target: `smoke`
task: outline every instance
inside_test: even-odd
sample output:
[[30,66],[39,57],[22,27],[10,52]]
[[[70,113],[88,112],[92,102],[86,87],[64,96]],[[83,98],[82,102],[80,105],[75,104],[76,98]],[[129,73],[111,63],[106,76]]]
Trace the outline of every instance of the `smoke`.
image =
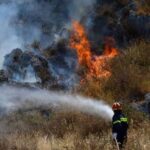
[[1,69],[3,64],[4,58],[4,56],[9,53],[11,52],[11,50],[17,47],[20,47],[21,46],[21,42],[16,33],[13,27],[12,23],[12,19],[15,17],[16,17],[17,12],[17,8],[15,4],[0,4],[0,54],[1,52],[0,57],[0,67]]
[[[33,51],[36,55],[36,48],[34,49],[33,43],[39,43],[40,50],[56,44],[63,39],[68,39],[71,27],[72,20],[78,20],[85,24],[88,30],[91,23],[91,17],[96,0],[38,0],[0,0],[0,26],[1,24],[0,33],[0,53],[1,51],[0,60],[0,69],[4,66],[4,57],[14,49],[19,48],[24,51],[29,50]],[[66,68],[57,67],[49,61],[49,66],[53,66],[57,72],[62,72],[57,75],[61,76],[63,71],[63,78],[69,78],[69,80],[65,81],[67,85],[70,84],[70,80],[74,80],[74,72],[70,75]],[[34,77],[34,70],[30,72],[30,69],[27,69],[27,77],[25,81],[36,81],[35,77],[31,79],[33,73]],[[67,56],[68,64],[71,64],[71,58]],[[21,82],[19,74],[17,77],[15,73],[15,78],[17,78],[19,82]],[[65,56],[60,56],[63,57],[65,60]],[[42,53],[38,54],[42,56]],[[23,77],[26,76],[23,73]],[[67,77],[71,76],[71,78]]]
[[113,113],[112,109],[106,104],[102,101],[98,101],[93,99],[87,98],[81,96],[54,92],[40,89],[35,89],[19,88],[6,85],[2,85],[4,86],[0,86],[0,100],[1,114],[5,113],[9,113],[16,110],[21,108],[23,109],[25,103],[30,103],[30,108],[33,103],[36,107],[41,106],[45,106],[45,107],[49,105],[53,107],[64,108],[68,108],[65,110],[69,111],[73,111],[71,110],[78,111],[89,114],[102,117],[103,118],[110,121],[112,117]]
[[[89,28],[91,19],[91,13],[95,4],[96,0],[38,0],[0,0],[0,26],[1,24],[0,33],[0,53],[1,51],[0,60],[0,69],[4,68],[4,57],[14,49],[19,48],[25,51],[26,49],[32,51],[36,54],[35,49],[30,45],[35,45],[32,43],[38,42],[40,46],[40,50],[52,45],[56,45],[60,40],[69,38],[69,35],[72,21],[75,20],[82,21]],[[70,81],[73,79],[74,81],[74,72],[70,75],[67,68],[55,67],[57,66],[50,63],[52,62],[48,62],[50,66],[54,66],[55,70],[59,72],[58,76],[62,76],[63,71],[63,78],[67,78],[66,83],[64,84],[70,85]],[[23,77],[26,76],[25,82],[29,81],[36,82],[36,79],[34,75],[34,70],[27,69],[27,75],[23,75]],[[22,82],[20,75],[14,74],[17,81]],[[67,63],[71,65],[71,58],[67,58],[69,62]],[[60,56],[63,57],[65,60],[65,56]],[[42,56],[42,53],[38,54]],[[69,81],[68,78],[68,74],[69,76]],[[34,76],[34,78],[31,77]]]

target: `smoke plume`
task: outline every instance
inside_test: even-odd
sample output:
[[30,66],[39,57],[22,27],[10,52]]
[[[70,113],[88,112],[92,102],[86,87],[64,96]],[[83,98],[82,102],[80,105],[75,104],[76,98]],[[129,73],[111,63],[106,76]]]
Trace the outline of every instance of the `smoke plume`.
[[13,18],[15,17],[17,13],[17,9],[16,5],[12,4],[2,4],[4,3],[0,4],[0,54],[1,52],[0,57],[0,67],[1,69],[3,64],[4,58],[4,56],[9,53],[11,52],[11,50],[17,47],[21,47],[21,42],[16,33],[11,23]]
[[1,25],[0,32],[0,50],[1,54],[0,59],[0,68],[2,68],[4,56],[9,53],[15,48],[21,48],[25,49],[35,41],[39,42],[41,47],[44,48],[54,43],[59,41],[61,39],[68,37],[68,31],[71,27],[71,22],[75,19],[80,21],[84,19],[84,22],[88,27],[91,21],[90,16],[91,12],[96,0],[40,0],[0,0],[0,27]]
[[67,111],[73,111],[71,110],[78,111],[92,115],[99,116],[105,119],[110,121],[112,117],[113,113],[112,109],[106,104],[102,101],[94,100],[95,99],[86,98],[81,96],[68,94],[52,92],[50,91],[39,89],[35,89],[19,88],[6,85],[4,86],[0,86],[0,93],[1,101],[0,99],[1,114],[9,113],[18,109],[21,109],[26,103],[30,103],[30,107],[34,105],[33,104],[37,107],[40,106],[48,106],[60,108],[67,108]]

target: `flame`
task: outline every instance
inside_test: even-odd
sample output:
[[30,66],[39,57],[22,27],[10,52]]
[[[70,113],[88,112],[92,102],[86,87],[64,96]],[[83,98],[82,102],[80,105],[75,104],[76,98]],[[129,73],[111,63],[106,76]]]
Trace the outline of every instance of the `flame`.
[[73,34],[71,38],[70,44],[71,48],[76,49],[78,57],[78,60],[80,65],[84,65],[88,67],[90,66],[91,60],[91,51],[90,44],[87,37],[84,29],[83,26],[76,21],[74,21],[73,24],[73,28],[75,32]]
[[111,37],[107,37],[105,40],[105,45],[103,55],[105,56],[109,56],[107,57],[112,58],[118,55],[120,53],[118,51],[115,47],[115,40]]
[[113,38],[106,38],[105,41],[104,51],[102,55],[100,56],[93,56],[91,52],[91,48],[90,43],[88,39],[84,28],[78,21],[74,21],[72,25],[73,29],[74,32],[72,33],[70,41],[70,46],[71,48],[76,50],[77,51],[78,61],[80,65],[86,66],[88,70],[87,75],[88,78],[95,77],[99,77],[97,78],[104,77],[108,77],[112,74],[111,73],[107,68],[108,61],[118,55],[118,51],[114,46],[115,42]]

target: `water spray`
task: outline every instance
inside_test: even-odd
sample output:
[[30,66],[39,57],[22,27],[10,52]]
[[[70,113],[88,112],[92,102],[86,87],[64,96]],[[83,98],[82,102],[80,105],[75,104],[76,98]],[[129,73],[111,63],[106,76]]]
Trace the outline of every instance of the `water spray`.
[[[81,112],[95,116],[99,116],[106,120],[111,121],[113,114],[111,107],[102,101],[89,98],[87,98],[77,95],[66,94],[59,92],[54,92],[42,89],[36,89],[22,88],[14,87],[6,85],[2,85],[4,86],[0,86],[0,102],[1,112],[4,113],[9,113],[15,111],[19,109],[24,109],[24,104],[29,103],[37,107],[40,106],[48,106],[60,108],[66,108],[67,111],[72,111],[72,110]],[[4,110],[3,112],[1,111]]]

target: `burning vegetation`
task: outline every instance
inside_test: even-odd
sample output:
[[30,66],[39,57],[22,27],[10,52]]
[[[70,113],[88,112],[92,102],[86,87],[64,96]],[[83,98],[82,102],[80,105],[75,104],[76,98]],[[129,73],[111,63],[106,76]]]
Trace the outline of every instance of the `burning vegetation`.
[[118,50],[115,47],[115,43],[114,39],[110,37],[108,38],[106,38],[105,43],[104,50],[102,54],[103,55],[97,56],[93,55],[91,51],[91,46],[87,36],[84,28],[78,21],[74,21],[72,26],[73,28],[73,32],[70,41],[70,47],[76,50],[78,58],[78,61],[79,65],[84,66],[87,68],[87,78],[89,78],[89,79],[93,77],[99,78],[104,77],[108,78],[111,74],[111,73],[108,69],[107,65],[109,60],[113,58],[119,54]]
[[[124,105],[124,112],[128,116],[130,125],[127,144],[125,149],[140,150],[146,150],[150,149],[150,120],[146,115],[132,108],[130,103],[133,102],[142,109],[147,111],[144,107],[149,107],[149,103],[142,103],[150,101],[144,97],[150,92],[150,45],[149,41],[150,37],[149,22],[149,10],[148,0],[141,1],[137,0],[130,1],[128,0],[105,1],[91,0],[62,0],[61,5],[59,0],[37,0],[18,2],[15,0],[11,3],[5,0],[1,0],[0,7],[0,22],[7,25],[1,27],[1,43],[0,47],[1,51],[0,66],[4,65],[5,70],[0,70],[0,93],[1,97],[0,102],[0,150],[55,150],[53,149],[62,150],[95,150],[100,149],[111,150],[117,148],[112,140],[111,127],[111,123],[102,119],[104,114],[106,118],[106,107],[97,107],[101,101],[95,102],[93,99],[105,100],[105,102],[111,105],[115,100],[120,100]],[[93,47],[95,51],[99,50],[101,38],[104,45],[101,54],[94,54]],[[59,89],[73,94],[71,96],[58,93]],[[124,47],[124,55],[121,55],[116,47]],[[70,36],[70,24],[73,19],[78,19],[79,21],[74,20],[72,24],[72,31]],[[100,116],[93,115],[101,110],[104,110]],[[78,83],[79,75],[82,79],[79,85]],[[1,86],[8,83],[12,87]],[[83,24],[88,25],[89,29],[85,28]],[[77,96],[79,94],[90,99]],[[92,39],[94,45],[92,45],[89,39]],[[76,69],[77,63],[79,66],[77,71]],[[49,90],[56,91],[48,93]],[[57,107],[60,105],[66,107]],[[81,25],[80,21],[84,22]]]

